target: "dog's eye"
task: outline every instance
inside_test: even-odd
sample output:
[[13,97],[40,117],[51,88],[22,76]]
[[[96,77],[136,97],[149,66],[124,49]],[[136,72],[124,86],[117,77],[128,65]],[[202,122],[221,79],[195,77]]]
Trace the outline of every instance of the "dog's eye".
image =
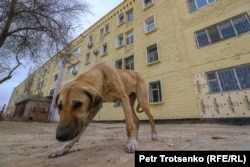
[[73,110],[76,110],[80,108],[81,106],[82,108],[83,103],[80,101],[73,101]]
[[59,110],[62,110],[62,104],[60,104],[57,106]]

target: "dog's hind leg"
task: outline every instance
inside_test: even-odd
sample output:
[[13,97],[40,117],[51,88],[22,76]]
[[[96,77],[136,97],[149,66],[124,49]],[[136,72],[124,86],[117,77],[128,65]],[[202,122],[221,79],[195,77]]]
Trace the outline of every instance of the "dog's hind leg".
[[148,101],[148,94],[145,83],[144,83],[143,79],[139,77],[138,79],[138,83],[136,89],[137,95],[136,95],[138,102],[139,105],[148,117],[149,121],[151,125],[151,136],[152,140],[157,140],[157,132],[155,126],[155,122],[153,117],[151,113],[150,114],[150,109]]
[[91,121],[95,116],[99,110],[100,108],[99,106],[97,107],[93,110],[92,110],[84,123],[84,126],[79,134],[73,139],[67,142],[63,145],[60,147],[56,149],[47,157],[52,158],[53,158],[64,155],[64,154],[68,153],[68,152],[73,146],[76,142],[78,142],[82,134],[87,127]]
[[135,93],[133,93],[129,95],[131,109],[132,111],[133,120],[136,128],[136,138],[138,141],[138,137],[139,125],[139,120],[135,112],[134,106],[136,98],[136,97]]

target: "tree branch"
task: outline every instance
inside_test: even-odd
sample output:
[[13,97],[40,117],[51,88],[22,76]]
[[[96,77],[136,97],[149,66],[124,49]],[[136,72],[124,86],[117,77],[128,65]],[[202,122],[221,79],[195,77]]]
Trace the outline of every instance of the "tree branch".
[[12,78],[12,74],[21,64],[21,63],[18,58],[18,55],[16,55],[16,58],[15,56],[17,63],[17,65],[16,66],[12,68],[12,71],[11,69],[7,76],[3,78],[0,80],[0,84],[1,84],[6,81]]
[[11,24],[14,16],[15,7],[17,2],[17,0],[12,0],[10,4],[9,11],[9,13],[8,18],[1,34],[0,35],[0,49],[1,47],[4,43],[4,42],[8,35],[7,35]]

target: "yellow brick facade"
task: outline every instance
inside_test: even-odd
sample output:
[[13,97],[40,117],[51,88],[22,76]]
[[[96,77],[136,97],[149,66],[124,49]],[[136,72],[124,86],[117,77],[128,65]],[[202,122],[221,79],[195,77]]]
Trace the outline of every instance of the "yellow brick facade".
[[[250,93],[249,89],[240,90],[244,93],[243,104],[237,103],[241,106],[242,112],[236,112],[230,115],[230,109],[226,109],[227,104],[224,102],[225,113],[216,112],[212,115],[208,111],[214,112],[212,105],[206,103],[209,98],[209,91],[200,94],[197,90],[201,86],[208,89],[207,79],[203,80],[207,72],[238,66],[245,64],[250,64],[250,31],[203,47],[197,47],[197,43],[195,35],[196,32],[234,17],[241,14],[246,14],[249,22],[250,8],[250,4],[249,0],[240,0],[236,1],[230,0],[217,0],[191,13],[188,6],[189,1],[185,0],[152,0],[147,7],[144,0],[123,0],[125,1],[115,8],[75,39],[70,46],[71,53],[79,47],[80,51],[72,59],[72,64],[67,66],[64,72],[63,85],[73,80],[81,73],[89,69],[100,62],[108,62],[114,66],[118,60],[122,60],[124,66],[128,57],[133,56],[134,70],[141,74],[150,87],[150,83],[158,81],[162,98],[159,102],[150,103],[152,113],[155,119],[183,119],[187,118],[220,117],[250,117],[250,109],[248,108],[250,97]],[[55,75],[59,73],[59,68],[55,65],[59,58],[57,54],[34,73],[34,82],[32,85],[32,93],[37,95],[37,91],[38,82],[44,80],[41,90],[43,96],[48,96],[51,90],[55,88],[56,84],[54,80]],[[95,120],[123,120],[124,118],[121,107],[114,107],[113,103],[104,104],[102,109],[96,117]],[[9,107],[9,112],[13,112],[13,107],[15,100],[25,91],[22,82],[14,91]],[[155,50],[151,46],[157,47],[158,60],[148,63],[147,52]],[[77,75],[69,74],[69,69],[74,63],[78,63]],[[228,97],[228,92],[220,92],[212,95],[214,99],[223,95]],[[133,31],[133,42],[129,44],[126,42],[128,35]],[[145,30],[145,26],[151,25],[152,19],[154,23],[152,31]],[[122,45],[118,47],[119,39],[123,35]],[[146,119],[145,114],[139,114],[139,118]],[[133,19],[128,18],[130,13],[133,13]],[[86,62],[86,55],[89,54],[89,61]],[[238,91],[228,91],[232,94]],[[235,110],[236,103],[232,103],[234,108]],[[45,76],[41,74],[46,70]],[[90,42],[90,37],[92,37],[92,42]],[[206,106],[210,110],[206,111]],[[93,53],[98,50],[97,54]]]

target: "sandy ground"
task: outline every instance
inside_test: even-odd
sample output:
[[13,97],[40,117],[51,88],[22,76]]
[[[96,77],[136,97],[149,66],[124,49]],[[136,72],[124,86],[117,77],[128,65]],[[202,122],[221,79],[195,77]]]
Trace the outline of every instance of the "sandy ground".
[[[134,154],[129,154],[124,151],[126,141],[125,124],[123,123],[91,123],[77,144],[73,147],[69,153],[61,157],[51,159],[47,158],[50,152],[54,149],[62,145],[63,144],[55,140],[56,123],[24,123],[20,122],[0,121],[0,167],[48,167],[52,166],[59,167],[81,167],[86,166],[97,167],[101,166],[114,167],[130,167],[134,166]],[[150,128],[149,124],[140,124],[139,141],[139,149],[142,150],[250,150],[250,125],[241,126],[237,126],[213,124],[157,124],[158,136],[158,141],[152,141],[150,138]]]

